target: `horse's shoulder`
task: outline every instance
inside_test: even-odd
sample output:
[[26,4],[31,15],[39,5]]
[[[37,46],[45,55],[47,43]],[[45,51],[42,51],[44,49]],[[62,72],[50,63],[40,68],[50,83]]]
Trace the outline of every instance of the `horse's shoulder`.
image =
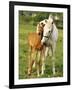
[[32,32],[34,33],[29,33],[28,36],[28,40],[29,44],[33,47],[36,47],[36,49],[39,45],[41,40],[40,36],[36,33]]

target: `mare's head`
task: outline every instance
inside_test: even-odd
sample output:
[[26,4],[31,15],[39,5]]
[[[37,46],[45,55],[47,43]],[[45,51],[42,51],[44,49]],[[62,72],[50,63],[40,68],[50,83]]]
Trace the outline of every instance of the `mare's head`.
[[43,37],[41,41],[42,44],[47,42],[47,41],[50,37],[53,30],[53,19],[50,15],[49,17],[46,24],[45,24],[43,32]]

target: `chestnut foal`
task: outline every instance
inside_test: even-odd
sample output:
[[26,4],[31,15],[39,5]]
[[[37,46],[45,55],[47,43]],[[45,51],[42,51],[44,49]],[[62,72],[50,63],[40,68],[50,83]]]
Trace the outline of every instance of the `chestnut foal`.
[[44,54],[43,55],[44,51],[44,47],[45,46],[41,45],[42,33],[43,35],[42,31],[43,33],[44,24],[42,23],[43,24],[39,24],[38,23],[37,28],[39,32],[38,35],[36,32],[30,33],[29,32],[28,37],[29,51],[29,59],[28,64],[29,62],[28,69],[28,75],[30,75],[32,71],[33,64],[35,63],[36,65],[37,72],[37,76],[40,76],[40,70],[42,74],[43,70],[42,72],[43,65],[43,61],[42,57]]

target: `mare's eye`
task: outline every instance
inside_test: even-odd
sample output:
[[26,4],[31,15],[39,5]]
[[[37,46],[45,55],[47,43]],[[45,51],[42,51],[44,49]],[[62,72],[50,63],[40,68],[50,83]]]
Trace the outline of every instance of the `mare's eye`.
[[53,25],[53,22],[52,23]]
[[49,33],[51,32],[50,30]]

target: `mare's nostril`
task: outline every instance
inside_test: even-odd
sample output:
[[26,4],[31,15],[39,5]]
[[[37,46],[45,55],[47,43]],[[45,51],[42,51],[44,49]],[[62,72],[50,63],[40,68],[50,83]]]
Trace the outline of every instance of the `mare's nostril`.
[[44,45],[46,45],[45,41],[43,44]]
[[51,32],[50,30],[49,33]]

